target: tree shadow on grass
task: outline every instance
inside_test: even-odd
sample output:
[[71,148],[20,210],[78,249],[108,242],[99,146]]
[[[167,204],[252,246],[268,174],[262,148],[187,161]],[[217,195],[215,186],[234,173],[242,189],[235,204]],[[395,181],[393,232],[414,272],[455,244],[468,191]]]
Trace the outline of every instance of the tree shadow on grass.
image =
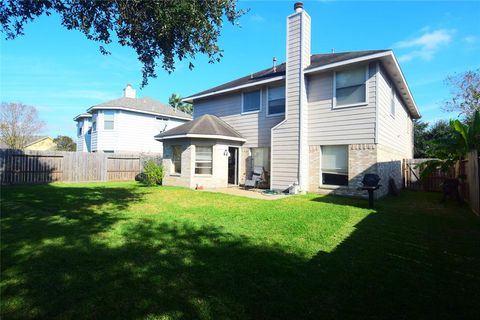
[[[478,304],[478,288],[480,276],[478,245],[463,236],[454,238],[442,221],[388,212],[374,212],[355,226],[355,231],[331,252],[320,252],[312,258],[290,253],[281,247],[254,244],[251,239],[226,232],[221,227],[208,225],[199,226],[183,222],[165,223],[146,218],[122,225],[121,211],[140,197],[125,189],[119,199],[118,190],[97,190],[65,194],[65,203],[56,204],[58,218],[48,220],[49,214],[36,216],[33,212],[26,217],[8,208],[2,218],[6,220],[7,234],[2,233],[2,313],[5,318],[12,318],[185,319],[285,319],[352,318],[401,318],[474,317]],[[457,228],[472,232],[468,237],[479,238],[478,224],[467,227],[459,224]],[[94,211],[87,207],[115,201],[111,207]],[[26,226],[31,229],[17,237],[10,233]],[[108,240],[101,236],[115,226],[115,231]],[[82,210],[76,197],[89,199]],[[49,231],[42,236],[34,235],[45,228]]]

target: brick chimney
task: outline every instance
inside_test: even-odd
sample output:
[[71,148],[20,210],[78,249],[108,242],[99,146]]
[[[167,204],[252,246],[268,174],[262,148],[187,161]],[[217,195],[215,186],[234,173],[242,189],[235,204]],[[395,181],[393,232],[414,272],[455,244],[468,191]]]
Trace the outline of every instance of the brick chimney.
[[272,175],[271,189],[285,189],[293,186],[301,191],[307,191],[308,187],[308,117],[308,110],[304,70],[310,64],[311,34],[311,18],[304,9],[303,3],[298,2],[294,4],[294,13],[287,17],[286,62],[286,103],[285,120],[272,129]]

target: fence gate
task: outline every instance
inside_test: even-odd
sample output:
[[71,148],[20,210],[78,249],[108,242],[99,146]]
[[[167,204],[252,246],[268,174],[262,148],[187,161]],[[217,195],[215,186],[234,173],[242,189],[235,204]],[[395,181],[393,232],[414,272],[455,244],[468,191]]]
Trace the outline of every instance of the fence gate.
[[422,163],[433,159],[404,159],[403,165],[404,177],[404,187],[408,189],[415,190],[438,192],[442,191],[442,185],[445,179],[455,177],[455,168],[453,168],[447,172],[443,172],[439,170],[434,171],[430,176],[420,179],[421,170],[418,166]]

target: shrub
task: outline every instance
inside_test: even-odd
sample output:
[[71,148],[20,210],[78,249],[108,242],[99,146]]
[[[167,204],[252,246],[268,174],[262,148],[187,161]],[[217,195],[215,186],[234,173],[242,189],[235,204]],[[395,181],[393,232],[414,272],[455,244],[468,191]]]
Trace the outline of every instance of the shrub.
[[155,161],[151,160],[149,160],[145,163],[144,167],[143,176],[143,182],[147,185],[158,185],[162,183],[163,175],[163,167],[162,165],[158,165]]

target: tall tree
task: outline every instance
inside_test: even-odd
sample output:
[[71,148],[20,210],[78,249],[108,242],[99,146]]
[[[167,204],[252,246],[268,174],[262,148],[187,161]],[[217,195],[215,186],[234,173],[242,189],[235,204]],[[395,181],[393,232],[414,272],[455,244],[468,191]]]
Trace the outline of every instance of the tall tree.
[[438,148],[437,141],[441,139],[447,139],[452,138],[453,134],[453,130],[448,122],[444,120],[440,120],[430,125],[429,123],[416,120],[414,123],[414,158],[427,158],[436,157],[437,150]]
[[480,69],[469,71],[459,74],[455,74],[447,78],[446,82],[451,88],[451,93],[452,95],[450,99],[445,101],[443,109],[449,112],[458,112],[460,117],[467,121],[471,120],[476,111],[480,111]]
[[174,109],[179,110],[189,114],[193,114],[193,106],[191,103],[183,102],[181,96],[173,92],[169,99],[169,103]]
[[120,45],[132,47],[143,65],[142,72],[143,76],[142,87],[148,83],[148,79],[156,77],[157,60],[161,59],[161,65],[169,73],[175,70],[175,60],[189,59],[189,69],[193,68],[192,61],[198,53],[207,54],[210,63],[218,62],[222,56],[222,51],[217,44],[224,18],[232,24],[237,24],[238,18],[246,12],[237,8],[237,0],[177,0],[173,1],[159,0],[93,0],[89,1],[53,0],[30,1],[18,0],[0,1],[0,22],[7,39],[13,39],[19,35],[23,35],[24,25],[44,14],[48,16],[55,12],[61,16],[63,27],[80,31],[89,39],[100,43],[100,50],[102,54],[110,54],[104,46],[110,44],[115,38]]
[[417,119],[417,120],[414,121],[414,158],[426,158],[427,156],[428,128],[428,123]]
[[53,139],[56,145],[56,150],[61,151],[75,151],[76,149],[76,144],[72,138],[68,136],[64,136],[60,135]]
[[15,149],[22,149],[33,136],[38,135],[45,126],[45,123],[39,119],[37,110],[35,107],[26,105],[19,103],[8,103],[2,102],[0,110],[0,139],[8,148]]

